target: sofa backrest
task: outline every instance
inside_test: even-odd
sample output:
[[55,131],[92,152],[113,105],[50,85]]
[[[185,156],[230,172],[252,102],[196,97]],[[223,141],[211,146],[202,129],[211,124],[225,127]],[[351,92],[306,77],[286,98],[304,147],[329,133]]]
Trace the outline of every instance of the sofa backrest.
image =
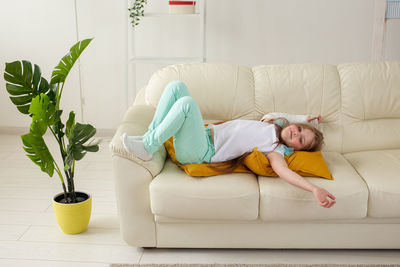
[[337,66],[340,76],[342,97],[343,135],[343,142],[342,149],[343,153],[356,151],[400,148],[400,62],[375,62],[373,63],[362,63],[342,64]]
[[340,111],[340,81],[336,66],[331,65],[313,64],[304,64],[300,65],[274,65],[258,66],[253,68],[255,87],[255,108],[260,116],[272,112],[281,112],[295,114],[321,114],[324,119],[319,128],[324,134],[325,143],[324,150],[340,152],[341,146]]
[[297,114],[321,114],[324,118],[324,122],[317,127],[324,133],[325,145],[323,151],[351,152],[375,149],[383,149],[400,148],[400,62],[384,63],[354,63],[337,65],[315,64],[283,65],[265,65],[252,68],[232,64],[200,63],[180,64],[169,66],[158,71],[152,76],[145,90],[146,103],[156,107],[164,88],[170,81],[177,80],[183,81],[188,87],[191,94],[199,104],[205,121],[216,121],[236,119],[260,119],[262,115],[271,112],[281,112]]
[[187,64],[179,64],[166,67],[154,73],[151,78],[147,86],[145,95],[146,103],[156,107],[163,91],[166,85],[170,82],[176,80],[184,82],[187,86],[191,95],[198,103],[205,121],[221,121],[241,118],[244,119],[255,119],[256,114],[254,107],[254,87],[253,74],[251,68],[230,64],[202,63],[189,63]]

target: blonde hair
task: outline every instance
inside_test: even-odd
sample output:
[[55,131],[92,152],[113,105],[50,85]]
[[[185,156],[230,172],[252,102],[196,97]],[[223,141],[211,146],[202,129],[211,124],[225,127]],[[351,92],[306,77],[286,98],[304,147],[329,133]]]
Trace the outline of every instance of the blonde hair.
[[[277,118],[280,120],[284,120],[288,123],[282,127],[276,124],[275,125],[277,133],[278,140],[277,145],[284,144],[286,145],[284,141],[281,136],[281,133],[283,129],[290,125],[297,125],[310,130],[314,133],[314,137],[310,144],[309,145],[304,147],[301,151],[307,151],[312,152],[319,151],[321,150],[323,145],[324,145],[324,137],[321,131],[320,131],[315,127],[309,124],[301,123],[295,123],[289,124],[289,123],[286,119],[282,118]],[[269,120],[268,122],[272,121],[273,122],[276,120]]]

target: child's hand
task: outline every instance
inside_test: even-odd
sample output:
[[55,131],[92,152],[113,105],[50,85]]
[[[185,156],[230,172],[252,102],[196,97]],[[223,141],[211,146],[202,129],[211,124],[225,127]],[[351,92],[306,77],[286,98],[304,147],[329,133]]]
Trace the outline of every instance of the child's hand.
[[[336,202],[335,199],[335,197],[326,190],[322,188],[318,187],[316,187],[313,191],[314,196],[319,204],[323,207],[328,208],[332,207]],[[331,198],[333,200],[329,200],[327,197]]]
[[321,115],[320,114],[317,116],[309,116],[307,119],[308,122],[310,122],[316,119],[318,120],[318,124],[319,124],[321,123],[323,119]]

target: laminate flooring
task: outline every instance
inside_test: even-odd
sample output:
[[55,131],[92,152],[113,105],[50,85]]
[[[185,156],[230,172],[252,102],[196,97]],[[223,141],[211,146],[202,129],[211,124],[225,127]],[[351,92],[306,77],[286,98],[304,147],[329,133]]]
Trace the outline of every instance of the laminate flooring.
[[[301,250],[275,249],[271,250],[205,249],[144,249],[127,245],[120,236],[110,152],[108,145],[111,140],[111,136],[100,137],[100,151],[96,153],[88,153],[84,159],[76,164],[75,173],[77,190],[88,192],[93,196],[93,206],[91,220],[87,231],[78,235],[66,235],[59,228],[55,219],[51,202],[53,196],[62,191],[60,180],[55,174],[51,179],[25,156],[19,134],[0,134],[0,266],[10,266],[14,267],[25,266],[83,266],[107,266],[111,263],[217,263],[225,264],[234,263],[263,264],[281,263],[302,264],[311,263],[360,264],[364,263],[381,264],[400,264],[400,250]],[[56,149],[57,144],[50,135],[45,137],[50,149]]]

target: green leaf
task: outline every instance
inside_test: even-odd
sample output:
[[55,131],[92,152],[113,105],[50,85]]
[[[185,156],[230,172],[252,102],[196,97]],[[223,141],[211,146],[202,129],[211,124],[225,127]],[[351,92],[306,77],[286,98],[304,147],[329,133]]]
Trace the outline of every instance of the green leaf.
[[64,83],[68,75],[74,64],[84,50],[89,44],[93,38],[89,39],[86,39],[78,42],[70,48],[70,49],[69,53],[64,56],[59,63],[55,68],[52,73],[52,76],[50,84]]
[[15,97],[10,97],[11,101],[16,105],[19,106],[29,104],[29,106],[32,99],[32,96],[30,95],[25,95],[27,96]]
[[51,178],[54,173],[54,168],[55,163],[53,158],[47,147],[42,137],[41,136],[37,136],[31,133],[21,136],[23,142],[24,148],[27,153],[27,155],[34,163],[40,167],[42,171],[47,173]]
[[53,124],[52,128],[55,133],[59,138],[59,139],[63,138],[64,134],[63,129],[65,125],[63,124],[61,120],[61,116],[63,111],[61,110],[57,110],[55,114],[55,124]]
[[[15,96],[17,96],[23,94],[28,94],[32,93],[32,90],[29,88],[17,85],[6,83],[6,88],[9,94]],[[5,78],[9,76],[5,75],[4,75]],[[10,80],[9,78],[8,80]]]
[[33,98],[42,93],[49,94],[49,97],[53,102],[55,98],[53,93],[52,94],[47,80],[41,77],[41,72],[39,66],[34,65],[34,71],[32,71],[32,63],[28,61],[15,61],[10,63],[6,63],[6,66],[4,74],[4,78],[6,82],[6,91],[13,97],[10,97],[11,101],[15,104],[20,112],[24,114],[29,114],[29,106]]
[[64,166],[64,170],[66,171],[70,169],[73,164],[73,159],[74,161],[72,154],[73,153],[68,153],[67,151],[67,155],[65,159]]
[[72,167],[66,163],[64,167],[64,170],[67,171]]
[[51,103],[49,97],[44,94],[39,95],[32,99],[29,111],[33,115],[30,130],[31,133],[38,136],[43,136],[48,128],[46,127],[53,125],[55,122],[56,113],[55,112],[55,105]]
[[66,133],[67,138],[71,138],[70,137],[73,131],[75,124],[75,114],[72,110],[69,115],[68,122],[67,120],[66,126],[66,130],[65,135]]
[[99,151],[99,146],[97,145],[94,145],[90,146],[83,146],[84,149],[89,152],[95,152]]
[[92,125],[88,124],[84,124],[76,123],[69,138],[69,144],[67,150],[67,158],[66,163],[71,166],[73,160],[80,160],[84,157],[87,152],[94,152],[98,151],[98,145],[90,146],[83,145],[88,142],[88,140],[94,136],[96,132],[96,130]]
[[29,106],[27,105],[24,106],[17,106],[17,108],[21,113],[25,114],[29,114],[28,110],[29,112]]

